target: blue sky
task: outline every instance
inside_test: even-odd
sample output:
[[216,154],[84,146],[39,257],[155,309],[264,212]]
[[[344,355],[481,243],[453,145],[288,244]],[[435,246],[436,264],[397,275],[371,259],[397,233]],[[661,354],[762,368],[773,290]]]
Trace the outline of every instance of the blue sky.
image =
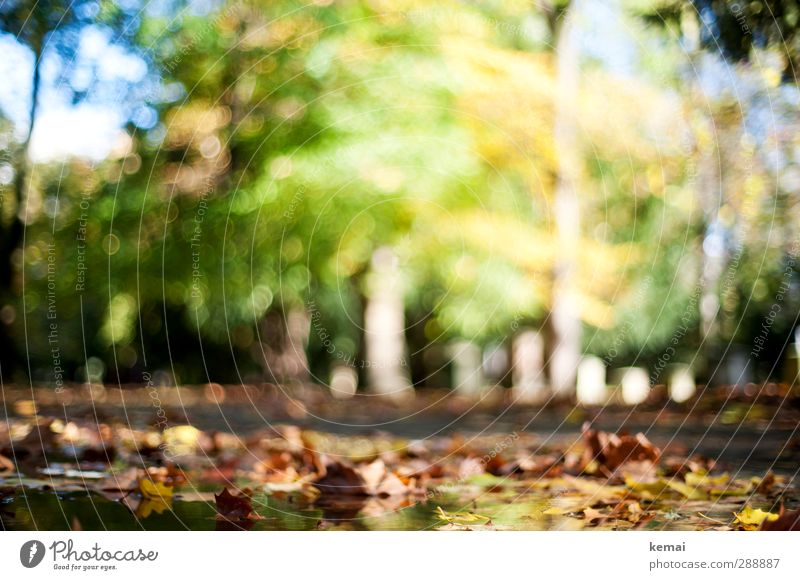
[[[100,160],[108,153],[128,115],[118,98],[114,98],[113,88],[125,83],[137,83],[143,81],[147,74],[146,64],[141,58],[110,42],[108,33],[99,28],[89,27],[83,31],[74,71],[69,80],[70,85],[76,90],[87,90],[90,97],[76,104],[72,102],[72,91],[60,84],[59,71],[63,65],[56,54],[47,54],[42,65],[42,90],[39,103],[39,116],[32,139],[31,154],[36,161],[59,159],[69,155],[79,155]],[[12,35],[0,35],[0,53],[5,56],[0,61],[0,77],[5,80],[0,86],[0,105],[5,115],[15,123],[18,138],[24,136],[31,99],[33,56],[31,51],[18,43]]]

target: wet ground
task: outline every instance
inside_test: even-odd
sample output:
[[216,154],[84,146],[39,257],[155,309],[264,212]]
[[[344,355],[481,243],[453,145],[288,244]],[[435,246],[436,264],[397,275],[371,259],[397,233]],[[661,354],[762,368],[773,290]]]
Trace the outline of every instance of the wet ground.
[[[157,417],[165,417],[168,426],[189,424],[204,432],[223,431],[244,438],[283,424],[350,438],[388,437],[409,442],[457,435],[467,441],[476,435],[524,433],[544,448],[566,448],[581,438],[581,426],[588,420],[595,429],[611,432],[641,432],[665,452],[687,457],[699,455],[716,461],[718,468],[735,479],[761,477],[770,471],[780,476],[788,487],[794,487],[800,465],[800,426],[796,403],[724,399],[686,407],[660,405],[638,408],[579,409],[570,406],[542,409],[493,402],[489,404],[430,395],[410,406],[387,405],[370,400],[338,401],[240,395],[211,403],[207,392],[175,399],[163,393],[154,406],[154,397],[135,390],[126,394],[101,397],[76,395],[66,402],[38,397],[35,412],[68,421],[90,417],[97,422],[122,422],[137,429],[153,425]],[[612,486],[586,490],[576,479],[542,485],[543,480],[521,481],[484,474],[432,486],[424,496],[358,497],[312,497],[300,492],[276,492],[255,484],[252,499],[254,516],[235,523],[219,517],[214,502],[215,486],[178,485],[167,509],[154,509],[145,502],[135,507],[81,485],[81,481],[60,480],[57,486],[39,473],[26,473],[24,483],[17,474],[0,476],[0,528],[11,530],[109,529],[198,530],[233,529],[274,530],[350,529],[367,530],[415,530],[441,528],[542,529],[683,529],[724,528],[751,497],[712,497],[700,502],[672,494],[632,502],[648,516],[617,518],[570,513],[576,496],[599,496],[606,515],[626,491]],[[22,395],[6,396],[5,408],[10,418],[25,414],[30,406]],[[775,508],[777,500],[761,498],[764,509]],[[241,488],[253,482],[239,481]],[[480,514],[474,521],[467,514]],[[787,505],[797,504],[791,496]]]

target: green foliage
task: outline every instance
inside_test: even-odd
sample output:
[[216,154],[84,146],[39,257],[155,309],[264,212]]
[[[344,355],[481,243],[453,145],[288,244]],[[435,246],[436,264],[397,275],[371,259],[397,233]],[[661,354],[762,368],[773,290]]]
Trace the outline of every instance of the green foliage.
[[[522,322],[543,324],[551,307],[553,270],[560,250],[553,228],[552,204],[558,164],[553,132],[557,93],[551,41],[568,3],[455,3],[436,9],[412,1],[319,3],[249,0],[222,4],[206,15],[190,7],[148,11],[137,17],[131,48],[153,66],[142,103],[158,112],[155,127],[128,126],[127,136],[105,161],[93,167],[79,160],[41,169],[34,217],[28,225],[24,251],[25,283],[13,328],[18,341],[28,336],[32,368],[48,368],[48,294],[51,284],[57,305],[59,344],[68,375],[80,379],[89,356],[102,359],[114,379],[138,380],[147,369],[167,369],[183,381],[236,380],[261,373],[264,317],[300,310],[320,312],[319,327],[332,337],[338,353],[356,357],[361,350],[362,309],[374,250],[391,245],[400,260],[408,312],[424,326],[424,340],[436,343],[463,336],[479,342],[506,340]],[[707,120],[701,97],[681,87],[681,46],[662,30],[635,25],[635,34],[670,57],[657,61],[642,57],[636,79],[626,78],[591,62],[573,112],[581,131],[580,316],[590,328],[585,349],[601,355],[623,350],[617,362],[658,355],[684,325],[687,350],[700,342],[697,291],[702,274],[703,237],[715,216],[704,208],[694,172],[703,155],[718,153],[731,170],[720,215],[737,214],[749,195],[768,202],[770,176],[756,156],[749,176],[736,169],[745,120],[722,102]],[[758,295],[767,305],[781,273],[756,270],[746,258],[721,303],[732,321],[740,316],[749,280],[761,280]],[[766,247],[772,264],[779,264],[786,247],[758,237],[762,222],[745,232],[746,257]],[[313,368],[323,377],[334,360],[312,324],[308,347]],[[102,3],[91,23],[116,22],[122,15],[114,3]],[[22,16],[4,12],[4,29],[12,32]],[[662,10],[647,2],[632,7],[639,14]],[[708,137],[709,126],[721,129],[724,139]],[[733,326],[726,339],[744,331]]]

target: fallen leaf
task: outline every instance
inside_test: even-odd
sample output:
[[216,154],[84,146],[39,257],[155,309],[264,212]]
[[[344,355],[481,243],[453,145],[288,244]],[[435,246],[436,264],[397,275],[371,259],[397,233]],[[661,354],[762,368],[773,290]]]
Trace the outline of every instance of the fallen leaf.
[[314,484],[323,494],[362,495],[367,495],[366,484],[362,475],[351,466],[338,461],[334,461],[326,466],[325,475],[316,481]]
[[800,531],[800,509],[796,510],[786,511],[781,507],[781,512],[777,518],[773,520],[768,518],[764,520],[761,524],[760,530],[765,531]]
[[162,482],[153,482],[152,480],[145,478],[139,479],[139,490],[144,498],[152,500],[171,500],[173,493],[173,487]]
[[666,483],[669,488],[681,494],[688,500],[703,500],[708,498],[707,494],[702,490],[696,487],[691,486],[679,481],[673,480],[668,480]]
[[[351,466],[339,461],[333,461],[327,464],[325,474],[322,478],[318,479],[314,484],[322,493],[333,494],[375,496],[388,496],[405,494],[415,491],[412,486],[405,483],[395,474],[387,469],[385,464],[382,460],[378,459],[366,465]],[[413,480],[409,479],[409,483],[413,483]]]
[[666,491],[669,487],[666,480],[660,479],[650,482],[640,482],[626,476],[625,480],[625,484],[634,491],[648,499],[653,499],[659,496]]
[[152,513],[161,514],[165,511],[171,508],[171,499],[160,499],[156,500],[143,497],[137,506],[134,513],[139,519],[147,519]]
[[608,470],[612,472],[625,463],[635,461],[649,461],[656,465],[660,457],[660,450],[653,445],[641,432],[635,436],[611,434],[602,431],[590,429],[588,422],[583,425],[583,437],[586,448],[584,455],[584,463],[588,465],[591,461],[595,461]]
[[1,454],[0,455],[0,473],[13,472],[14,470],[14,463],[8,458]]
[[754,509],[747,505],[740,513],[734,513],[736,520],[747,528],[755,529],[765,521],[774,521],[779,519],[779,515],[758,509]]
[[685,480],[686,484],[693,487],[706,486],[710,487],[725,486],[731,477],[727,474],[723,474],[716,476],[711,476],[707,474],[689,472],[685,474]]
[[772,489],[776,482],[776,477],[772,472],[768,472],[763,478],[757,478],[755,477],[751,479],[751,483],[756,486],[756,491],[761,494],[765,495],[769,493]]
[[217,510],[220,516],[229,520],[258,519],[258,516],[254,513],[249,489],[242,490],[238,495],[231,494],[226,486],[221,493],[214,496]]
[[583,511],[585,523],[591,523],[598,520],[612,519],[610,515],[605,514],[596,509],[590,508],[586,508]]
[[460,526],[479,525],[486,525],[491,522],[491,518],[470,512],[466,512],[464,511],[451,513],[446,511],[438,505],[436,510],[438,519],[449,524]]
[[546,510],[542,511],[543,515],[564,515],[568,513],[570,511],[562,508],[555,507],[551,507]]

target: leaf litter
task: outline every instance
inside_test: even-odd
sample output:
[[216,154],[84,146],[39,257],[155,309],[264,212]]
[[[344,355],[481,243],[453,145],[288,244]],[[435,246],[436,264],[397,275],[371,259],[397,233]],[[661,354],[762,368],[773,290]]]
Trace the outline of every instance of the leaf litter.
[[[0,506],[12,505],[27,489],[59,494],[88,493],[102,500],[119,504],[139,520],[163,517],[184,505],[201,502],[213,507],[218,529],[249,529],[272,516],[271,497],[285,505],[317,510],[317,529],[345,529],[357,520],[378,520],[412,507],[428,515],[414,524],[415,529],[666,529],[800,530],[797,490],[773,472],[745,480],[719,470],[712,460],[663,453],[642,434],[609,433],[584,425],[581,438],[565,448],[545,445],[533,434],[464,436],[457,434],[413,442],[380,432],[371,437],[345,437],[282,425],[241,438],[226,433],[205,432],[186,424],[160,431],[111,425],[61,421],[39,417],[15,422],[0,438]],[[2,527],[13,528],[15,513],[1,509]]]

